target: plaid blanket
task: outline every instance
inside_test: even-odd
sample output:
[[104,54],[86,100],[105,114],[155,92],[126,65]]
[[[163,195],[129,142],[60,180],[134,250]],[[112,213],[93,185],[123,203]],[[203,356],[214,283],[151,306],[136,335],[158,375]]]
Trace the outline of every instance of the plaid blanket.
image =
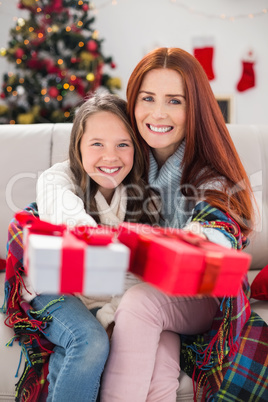
[[[198,336],[188,336],[182,337],[181,368],[196,381],[194,385],[195,401],[203,385],[204,389],[202,400],[213,402],[225,401],[232,402],[263,402],[268,401],[268,326],[256,313],[252,312],[249,303],[250,289],[246,276],[237,297],[223,298],[210,330],[206,333]],[[234,248],[239,249],[243,248],[247,242],[241,233],[238,226],[231,217],[206,203],[202,201],[195,209],[193,220],[200,222],[203,227],[212,227],[225,233],[231,241]]]
[[[182,369],[195,380],[194,387],[196,401],[201,388],[204,388],[203,399],[210,402],[225,401],[237,401],[268,402],[268,328],[266,324],[258,315],[251,311],[249,301],[251,291],[246,277],[236,298],[223,298],[210,330],[206,333],[198,336],[182,336],[181,365]],[[9,225],[7,251],[5,294],[5,300],[2,310],[7,313],[7,325],[14,328],[14,339],[20,341],[25,358],[25,366],[24,371],[16,387],[16,401],[38,402],[46,401],[48,384],[46,378],[48,370],[48,361],[54,345],[47,341],[43,334],[52,317],[40,320],[38,315],[26,301],[21,298],[20,290],[23,285],[23,253],[22,228],[14,218]],[[236,223],[227,215],[203,202],[196,206],[193,219],[205,227],[212,227],[225,233],[231,241],[234,248],[239,249],[243,248],[246,243]],[[31,218],[38,218],[37,206],[33,202],[24,211]]]
[[[50,316],[40,321],[38,314],[20,295],[20,289],[24,286],[23,275],[24,270],[23,263],[23,238],[22,228],[14,218],[9,225],[8,234],[5,286],[5,300],[1,310],[7,314],[6,325],[14,328],[14,337],[9,341],[10,347],[15,339],[20,342],[25,359],[25,364],[23,373],[16,386],[15,397],[15,401],[25,401],[30,402],[45,401],[47,396],[48,384],[46,380],[48,369],[48,360],[54,346],[42,335],[51,320]],[[28,206],[25,211],[31,217],[38,218],[37,205],[34,203]]]

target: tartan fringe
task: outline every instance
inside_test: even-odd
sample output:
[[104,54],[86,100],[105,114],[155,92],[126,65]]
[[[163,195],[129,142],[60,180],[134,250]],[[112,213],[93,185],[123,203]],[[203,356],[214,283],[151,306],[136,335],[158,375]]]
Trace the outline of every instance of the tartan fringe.
[[7,283],[5,284],[4,293],[4,299],[2,307],[0,308],[0,312],[4,314],[8,313],[7,312],[7,302],[10,296],[11,291],[11,287],[7,285]]
[[32,367],[30,367],[27,361],[25,361],[25,365],[23,373],[20,379],[16,385],[15,400],[15,402],[36,402],[38,399],[41,390],[41,386],[36,373]]
[[[238,342],[233,343],[233,338],[232,323],[231,319],[232,315],[232,297],[222,299],[220,308],[223,313],[223,318],[220,326],[217,332],[210,342],[207,344],[202,343],[202,337],[200,342],[195,342],[187,346],[188,352],[189,353],[188,357],[192,362],[194,359],[194,367],[192,377],[194,396],[194,402],[196,402],[203,386],[202,402],[203,402],[209,397],[212,392],[209,385],[207,375],[216,364],[221,371],[222,369],[223,360],[228,353],[235,354],[239,346]],[[197,376],[197,368],[199,372]]]

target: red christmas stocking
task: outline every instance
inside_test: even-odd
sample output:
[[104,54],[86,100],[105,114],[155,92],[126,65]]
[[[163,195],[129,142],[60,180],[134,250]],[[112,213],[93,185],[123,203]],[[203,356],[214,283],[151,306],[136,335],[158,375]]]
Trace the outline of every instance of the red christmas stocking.
[[205,38],[198,38],[194,39],[194,57],[199,61],[206,73],[209,80],[213,80],[215,77],[213,70],[213,62],[214,48],[212,44],[213,40],[209,37],[210,38],[203,37]]
[[248,52],[248,58],[242,61],[243,70],[242,71],[242,75],[237,85],[237,90],[241,92],[245,91],[255,86],[255,80],[254,63],[253,56],[252,51]]

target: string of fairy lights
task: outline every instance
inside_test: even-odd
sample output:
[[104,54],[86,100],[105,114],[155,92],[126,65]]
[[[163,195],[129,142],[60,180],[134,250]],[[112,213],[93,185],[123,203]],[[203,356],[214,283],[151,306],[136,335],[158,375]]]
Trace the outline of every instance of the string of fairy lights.
[[[182,1],[176,0],[168,0],[168,2],[175,6],[188,12],[193,15],[206,18],[213,19],[217,19],[225,21],[230,21],[235,22],[236,20],[247,19],[251,19],[263,16],[268,15],[268,6],[257,11],[252,12],[235,14],[229,15],[224,12],[216,13],[210,13],[195,7],[186,3]],[[120,0],[107,0],[97,5],[96,3],[92,2],[91,5],[91,10],[97,14],[101,9],[111,6],[116,6],[123,2]]]
[[[267,16],[268,14],[268,3],[266,7],[265,7],[257,11],[244,13],[232,14],[228,14],[223,11],[219,13],[211,13],[188,4],[190,3],[177,0],[166,0],[171,4],[176,7],[186,11],[193,16],[197,16],[212,19],[218,19],[224,21],[230,21],[235,22],[236,20],[247,19],[253,19],[258,17]],[[107,7],[120,5],[124,0],[105,0],[96,4],[93,0],[90,4],[90,8],[92,13],[98,14],[98,12]],[[3,3],[4,2],[0,1],[0,8]]]

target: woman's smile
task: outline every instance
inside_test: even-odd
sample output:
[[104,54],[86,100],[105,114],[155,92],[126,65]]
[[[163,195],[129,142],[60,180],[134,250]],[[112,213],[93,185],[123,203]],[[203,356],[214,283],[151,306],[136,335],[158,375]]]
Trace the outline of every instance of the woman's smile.
[[152,131],[154,133],[160,134],[170,132],[172,129],[173,131],[173,126],[163,125],[158,125],[146,124],[150,131]]

